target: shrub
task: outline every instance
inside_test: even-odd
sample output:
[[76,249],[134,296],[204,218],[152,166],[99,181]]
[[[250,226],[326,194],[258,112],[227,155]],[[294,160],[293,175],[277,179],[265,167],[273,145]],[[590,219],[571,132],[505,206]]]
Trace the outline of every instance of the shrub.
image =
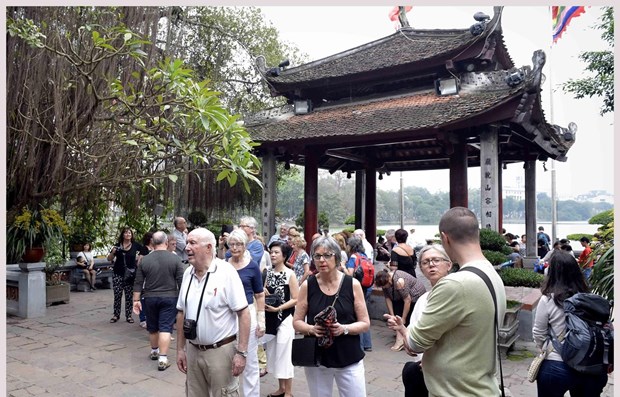
[[576,234],[571,234],[566,236],[567,239],[571,241],[578,241],[583,237],[587,237],[591,242],[594,238],[595,237],[591,234],[582,233],[578,233]]
[[344,222],[346,225],[354,225],[355,223],[355,215],[352,215],[347,218],[346,219]]
[[502,252],[506,254],[506,255],[510,253],[510,248],[507,247],[506,240],[501,234],[495,231],[488,229],[484,228],[480,230],[480,243],[482,250],[495,251]]
[[596,224],[607,225],[614,220],[614,214],[613,209],[609,209],[611,210],[604,211],[600,213],[595,215],[591,218],[589,219],[588,223],[591,224]]
[[507,261],[508,260],[507,255],[501,252],[488,250],[483,250],[483,253],[486,259],[493,265],[498,265]]
[[544,278],[542,274],[537,273],[530,269],[520,268],[504,268],[498,272],[505,286],[517,287],[521,286],[526,287],[536,288],[540,288]]
[[206,226],[207,222],[207,217],[203,212],[199,211],[193,211],[187,216],[187,220],[190,222],[193,227],[194,228],[199,227]]

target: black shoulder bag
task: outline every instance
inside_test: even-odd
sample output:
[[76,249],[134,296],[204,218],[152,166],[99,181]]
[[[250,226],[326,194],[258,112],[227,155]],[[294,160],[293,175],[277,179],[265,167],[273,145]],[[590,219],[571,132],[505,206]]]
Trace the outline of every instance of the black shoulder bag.
[[481,270],[477,268],[472,266],[462,268],[458,271],[469,271],[473,273],[478,275],[485,283],[490,291],[494,304],[495,310],[494,322],[495,328],[495,336],[494,334],[495,343],[498,359],[500,374],[500,385],[501,397],[505,397],[503,377],[500,352],[498,342],[499,331],[498,326],[498,313],[496,295],[492,284],[490,280],[486,274]]

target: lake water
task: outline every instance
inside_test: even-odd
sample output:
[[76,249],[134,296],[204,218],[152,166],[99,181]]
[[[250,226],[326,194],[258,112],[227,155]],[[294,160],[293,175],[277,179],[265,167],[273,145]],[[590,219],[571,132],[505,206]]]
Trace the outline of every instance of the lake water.
[[[557,239],[565,238],[567,235],[581,233],[594,234],[601,225],[593,225],[586,222],[558,222],[556,226]],[[415,235],[417,240],[422,243],[427,239],[436,239],[435,235],[439,234],[438,225],[415,225],[405,223],[404,228],[408,233],[411,228],[415,228]],[[520,236],[525,233],[525,223],[505,223],[503,226],[507,232]],[[386,230],[391,229],[399,229],[401,224],[382,224],[377,226],[378,229]],[[546,233],[551,236],[551,222],[539,222],[536,227],[536,231],[539,226],[543,226]],[[578,241],[571,241],[571,245],[575,251],[583,249]],[[329,233],[334,233],[343,229],[343,226],[332,226]]]

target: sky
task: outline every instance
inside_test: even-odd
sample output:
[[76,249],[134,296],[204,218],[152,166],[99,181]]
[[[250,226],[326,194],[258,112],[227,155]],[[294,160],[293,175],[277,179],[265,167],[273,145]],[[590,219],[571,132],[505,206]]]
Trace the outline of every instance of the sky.
[[[541,48],[548,56],[543,72],[546,77],[542,94],[546,121],[565,127],[572,121],[578,126],[575,143],[568,153],[568,162],[546,162],[546,173],[541,161],[537,161],[537,191],[551,195],[551,170],[555,166],[557,198],[566,199],[595,190],[604,190],[613,194],[614,163],[613,114],[600,115],[602,100],[598,98],[574,99],[571,94],[562,92],[561,84],[570,79],[586,77],[585,64],[577,58],[582,51],[607,50],[607,45],[600,37],[601,31],[594,28],[602,11],[600,7],[586,7],[586,13],[572,20],[560,39],[552,47],[551,30],[552,25],[549,6],[505,6],[502,17],[502,24],[506,46],[516,66],[532,65],[532,53]],[[313,61],[329,56],[395,33],[396,24],[387,17],[393,6],[378,6],[292,6],[260,7],[264,15],[278,29],[281,39],[295,45]],[[481,11],[493,17],[493,6],[468,7],[464,6],[414,6],[407,16],[411,27],[423,29],[467,28],[476,22],[473,18],[474,12]],[[425,187],[432,192],[449,190],[449,170],[433,171],[412,171],[403,173],[403,184]],[[523,163],[509,164],[503,175],[504,187],[516,187],[519,177],[522,184],[524,179]],[[376,183],[381,190],[399,190],[401,173],[396,172]],[[480,172],[477,166],[468,171],[469,188],[480,188]]]

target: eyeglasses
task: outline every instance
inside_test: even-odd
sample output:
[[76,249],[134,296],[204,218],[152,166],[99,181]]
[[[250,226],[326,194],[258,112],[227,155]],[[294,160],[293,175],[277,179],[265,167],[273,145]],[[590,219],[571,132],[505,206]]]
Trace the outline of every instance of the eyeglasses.
[[435,258],[431,258],[423,260],[419,263],[423,266],[427,266],[431,263],[437,264],[437,265],[442,263],[444,262],[448,262],[448,260],[444,258],[437,257]]
[[314,260],[319,261],[323,258],[326,260],[328,260],[332,258],[336,254],[332,253],[326,253],[324,254],[314,254],[312,257]]
[[233,242],[228,244],[229,246],[234,248],[235,247],[240,247],[244,246],[244,244],[239,242]]

